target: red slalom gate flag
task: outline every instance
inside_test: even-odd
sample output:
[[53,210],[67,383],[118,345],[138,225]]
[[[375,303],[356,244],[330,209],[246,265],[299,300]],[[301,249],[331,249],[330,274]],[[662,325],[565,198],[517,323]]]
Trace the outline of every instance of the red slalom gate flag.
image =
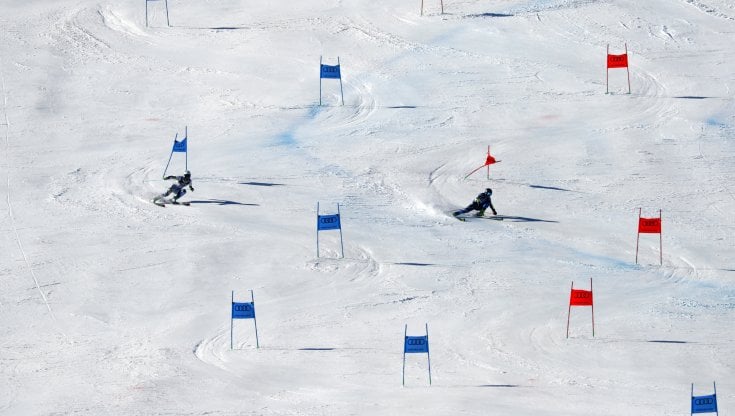
[[569,329],[571,310],[572,306],[591,306],[592,332],[593,338],[595,333],[594,314],[593,294],[592,287],[592,278],[590,278],[590,290],[574,289],[574,283],[572,282],[570,298],[568,310],[567,329],[567,338],[569,338]]
[[642,208],[639,208],[639,217],[636,248],[636,264],[638,264],[638,256],[639,248],[640,234],[659,234],[660,252],[660,265],[663,265],[662,258],[662,211],[659,209],[659,217],[650,218],[642,217]]
[[582,290],[576,289],[572,289],[570,299],[570,306],[593,306],[593,296],[592,291]]
[[644,218],[639,218],[639,222],[638,233],[644,233],[661,234],[661,218]]
[[618,55],[608,54],[607,57],[607,66],[610,70],[610,68],[628,68],[628,57],[627,53]]
[[625,53],[621,54],[609,54],[609,45],[607,46],[606,79],[606,93],[609,93],[609,69],[625,68],[627,72],[629,94],[631,93],[630,78],[629,65],[628,61],[628,57],[627,42],[625,45]]
[[481,169],[485,167],[487,167],[487,177],[489,180],[489,166],[493,164],[501,162],[502,161],[497,160],[491,155],[490,150],[490,146],[488,146],[487,154],[486,159],[484,164],[473,170],[465,176],[465,180],[466,179],[474,173]]

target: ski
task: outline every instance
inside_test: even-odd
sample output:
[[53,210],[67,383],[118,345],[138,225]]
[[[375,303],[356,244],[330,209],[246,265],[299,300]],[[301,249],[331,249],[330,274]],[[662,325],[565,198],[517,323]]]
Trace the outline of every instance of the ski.
[[467,215],[469,216],[455,216],[451,214],[453,218],[455,218],[460,221],[465,222],[469,219],[474,219],[472,218],[481,219],[486,219],[499,221],[503,221],[505,217],[501,215],[485,216]]
[[446,211],[446,214],[460,221],[465,222],[466,220],[466,218],[455,215],[454,214],[455,211]]
[[157,198],[152,200],[152,202],[156,205],[160,207],[164,207],[168,204],[175,205],[190,206],[190,202],[179,202],[171,200]]

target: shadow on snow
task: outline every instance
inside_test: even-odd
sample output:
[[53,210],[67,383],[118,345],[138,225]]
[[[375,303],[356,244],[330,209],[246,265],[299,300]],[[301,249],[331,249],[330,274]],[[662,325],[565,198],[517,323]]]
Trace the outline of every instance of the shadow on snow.
[[554,223],[558,223],[558,221],[552,220],[547,220],[535,218],[516,216],[507,216],[503,215],[502,218],[505,220],[509,220],[513,222],[537,222]]
[[549,186],[535,185],[529,185],[529,187],[536,189],[554,190],[561,191],[570,192],[571,190],[563,188]]
[[483,13],[466,15],[465,18],[484,18],[488,17],[492,18],[503,17],[511,17],[515,16],[513,14],[499,13],[485,12],[487,13]]
[[243,185],[258,186],[264,187],[281,186],[285,186],[285,184],[277,183],[257,182],[240,182],[239,184]]
[[259,206],[259,204],[243,203],[238,202],[234,201],[218,199],[210,199],[208,200],[194,200],[190,201],[190,204],[215,204],[224,206],[225,205],[229,205],[250,206]]

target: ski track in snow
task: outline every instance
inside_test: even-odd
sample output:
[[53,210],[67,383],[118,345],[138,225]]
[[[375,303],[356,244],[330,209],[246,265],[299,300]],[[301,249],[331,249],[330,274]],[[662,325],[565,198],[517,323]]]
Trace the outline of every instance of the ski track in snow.
[[[3,106],[5,138],[6,175],[6,203],[8,210],[8,215],[18,249],[29,272],[37,290],[46,307],[52,319],[56,322],[56,319],[46,296],[40,286],[38,278],[25,250],[18,229],[17,221],[13,211],[13,206],[11,200],[10,155],[10,132],[11,126],[8,115],[8,96],[4,73],[2,66],[0,66],[0,80],[2,84],[3,98]],[[0,60],[0,65],[4,63]]]
[[723,2],[722,7],[731,7],[730,13],[722,12],[720,8],[715,7],[711,6],[712,2],[703,2],[696,0],[683,0],[687,3],[697,8],[704,13],[730,20],[735,20],[735,6],[731,3]]

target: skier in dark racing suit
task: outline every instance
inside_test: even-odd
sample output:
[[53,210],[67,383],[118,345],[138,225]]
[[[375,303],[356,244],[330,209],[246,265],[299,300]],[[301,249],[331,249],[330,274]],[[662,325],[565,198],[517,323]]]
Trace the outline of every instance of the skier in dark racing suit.
[[167,176],[162,179],[167,180],[176,180],[177,182],[170,187],[160,198],[165,198],[169,195],[173,194],[172,202],[176,203],[179,198],[186,194],[186,189],[187,185],[191,191],[195,191],[192,185],[191,175],[190,171],[187,170],[183,176]]
[[496,211],[492,204],[491,197],[492,193],[492,189],[487,188],[484,192],[480,193],[474,200],[472,203],[465,208],[454,212],[453,214],[456,218],[459,215],[467,213],[476,209],[479,212],[475,215],[479,217],[483,216],[486,209],[490,208],[494,215],[498,215]]

